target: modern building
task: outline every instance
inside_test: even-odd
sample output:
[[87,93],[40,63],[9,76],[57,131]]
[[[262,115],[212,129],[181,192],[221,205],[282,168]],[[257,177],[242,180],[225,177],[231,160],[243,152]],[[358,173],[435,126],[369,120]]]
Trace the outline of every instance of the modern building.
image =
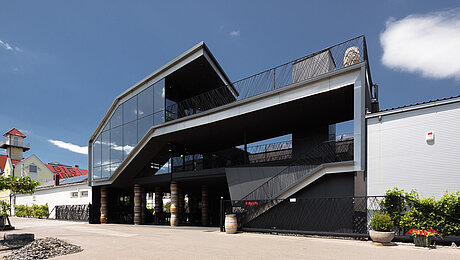
[[[205,44],[201,42],[143,79],[116,97],[89,140],[89,184],[92,188],[94,211],[102,223],[121,223],[129,215],[133,216],[132,224],[167,223],[174,227],[180,224],[217,225],[221,221],[220,200],[256,201],[294,198],[356,196],[366,196],[366,152],[367,144],[366,113],[378,111],[377,91],[370,75],[365,38],[361,36],[237,81],[231,81]],[[171,215],[162,213],[161,199],[155,202],[155,217],[150,219],[145,209],[145,195],[151,191],[160,199],[164,193],[171,193]],[[352,138],[336,138],[336,124],[350,121],[352,125]],[[284,206],[278,202],[252,213],[244,220],[247,224],[257,217],[272,214],[270,209]],[[184,200],[185,195],[188,199],[187,209]]]

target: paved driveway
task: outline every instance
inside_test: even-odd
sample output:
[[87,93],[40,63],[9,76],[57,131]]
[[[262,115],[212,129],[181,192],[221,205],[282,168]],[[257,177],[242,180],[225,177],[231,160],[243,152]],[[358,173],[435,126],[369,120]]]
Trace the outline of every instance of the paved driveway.
[[363,241],[288,236],[248,233],[229,235],[219,232],[217,228],[180,227],[174,228],[159,226],[141,226],[110,224],[98,225],[76,222],[11,218],[12,223],[17,229],[8,233],[20,233],[27,232],[34,233],[37,239],[49,236],[59,238],[83,247],[84,251],[76,254],[54,258],[58,259],[203,259],[363,259],[460,259],[460,248],[439,247],[433,250],[417,249],[410,245],[400,245],[388,247],[375,246],[371,242]]

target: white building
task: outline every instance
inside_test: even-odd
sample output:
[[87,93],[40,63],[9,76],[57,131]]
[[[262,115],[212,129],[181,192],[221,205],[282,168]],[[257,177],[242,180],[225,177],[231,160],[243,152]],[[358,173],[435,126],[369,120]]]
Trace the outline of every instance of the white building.
[[459,155],[460,141],[460,96],[422,103],[383,111],[367,115],[367,125],[368,137],[367,148],[368,152],[367,163],[367,195],[383,195],[386,190],[396,187],[408,191],[415,189],[424,197],[434,196],[439,199],[446,191],[453,192],[460,190],[460,159]]
[[41,205],[48,203],[48,207],[50,212],[49,218],[56,218],[56,206],[71,205],[88,205],[91,201],[92,196],[91,189],[87,183],[87,175],[64,179],[59,185],[55,186],[54,183],[43,184],[36,188],[36,192],[32,195],[26,194],[15,194],[15,205],[26,205],[30,206],[34,204]]

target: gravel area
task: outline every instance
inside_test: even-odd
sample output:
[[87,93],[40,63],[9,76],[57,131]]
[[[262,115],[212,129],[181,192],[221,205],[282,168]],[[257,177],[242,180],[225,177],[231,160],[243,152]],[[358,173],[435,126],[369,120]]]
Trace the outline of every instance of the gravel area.
[[4,259],[15,260],[43,259],[46,259],[58,256],[77,253],[84,250],[79,246],[74,245],[55,238],[48,237],[43,239],[38,239],[23,247],[17,250],[12,251],[12,252],[4,257]]

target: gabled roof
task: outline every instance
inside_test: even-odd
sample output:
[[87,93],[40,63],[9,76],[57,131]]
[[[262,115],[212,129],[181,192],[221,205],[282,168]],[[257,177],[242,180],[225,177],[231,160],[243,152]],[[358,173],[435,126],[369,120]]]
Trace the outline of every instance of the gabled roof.
[[85,175],[87,175],[88,171],[86,170],[81,170],[77,168],[68,166],[51,164],[45,164],[50,171],[55,175],[58,175],[61,180],[64,179],[80,176]]
[[[0,155],[0,172],[3,172],[8,158],[7,155]],[[14,166],[20,162],[22,161],[20,160],[11,160],[11,162],[13,165]]]
[[5,155],[0,155],[0,172],[3,172],[6,164],[7,160],[8,157]]
[[12,135],[19,136],[25,138],[26,136],[20,132],[20,131],[15,128],[12,129],[8,131],[8,132],[4,134],[4,136],[8,135]]

